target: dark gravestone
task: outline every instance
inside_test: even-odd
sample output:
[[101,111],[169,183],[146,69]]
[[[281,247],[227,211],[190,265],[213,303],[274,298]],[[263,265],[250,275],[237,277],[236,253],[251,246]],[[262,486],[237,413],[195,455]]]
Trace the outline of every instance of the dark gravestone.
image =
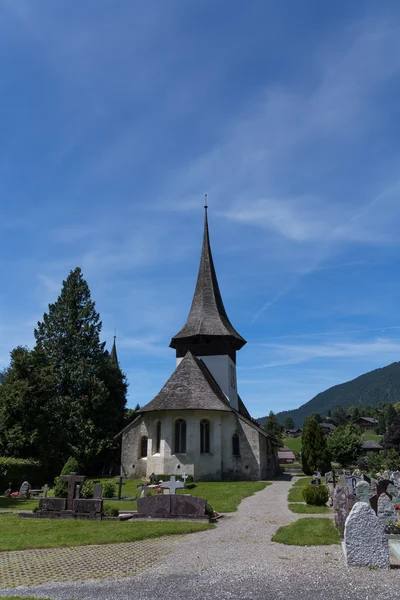
[[94,485],[93,498],[97,499],[101,499],[102,497],[102,487],[103,487],[101,483],[98,483]]
[[73,510],[73,502],[76,496],[76,488],[77,484],[84,482],[87,476],[80,476],[73,472],[68,475],[61,475],[60,478],[61,481],[68,481],[68,487],[67,510]]
[[75,499],[73,502],[73,511],[79,513],[101,513],[103,506],[103,501],[99,499]]
[[205,512],[207,503],[205,499],[200,498],[189,495],[171,495],[171,517],[205,517]]
[[163,518],[167,518],[171,516],[171,495],[157,495],[153,496],[148,496],[138,499],[137,502],[139,516],[146,516]]
[[39,510],[44,511],[61,511],[66,509],[66,499],[60,498],[50,498],[47,497],[39,499]]

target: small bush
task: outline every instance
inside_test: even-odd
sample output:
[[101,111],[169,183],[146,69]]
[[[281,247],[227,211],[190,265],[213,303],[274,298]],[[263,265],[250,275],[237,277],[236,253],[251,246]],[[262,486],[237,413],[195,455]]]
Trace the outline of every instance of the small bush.
[[55,497],[58,498],[67,498],[68,494],[68,489],[67,482],[62,481],[61,482],[60,477],[55,477],[53,491]]
[[326,486],[322,485],[317,487],[310,484],[303,488],[302,493],[304,500],[307,504],[317,506],[321,506],[325,505],[328,500],[329,496],[329,492]]
[[80,490],[80,497],[86,499],[93,498],[93,497],[95,482],[94,480],[87,480],[83,482],[83,483]]
[[205,514],[210,518],[212,518],[214,513],[214,509],[208,502],[206,505]]
[[103,482],[102,494],[103,498],[112,498],[116,496],[116,483],[112,480],[107,480]]
[[186,485],[186,489],[194,489],[196,486],[196,484],[194,483],[187,483]]
[[103,508],[103,514],[104,516],[113,517],[117,517],[119,514],[119,509],[109,504],[105,504]]
[[[55,477],[54,483],[54,487],[53,491],[56,498],[67,498],[68,494],[68,483],[65,481],[61,481],[59,477]],[[66,462],[63,467],[60,475],[68,475],[73,472],[79,473],[79,466],[78,462],[74,457],[70,457]]]

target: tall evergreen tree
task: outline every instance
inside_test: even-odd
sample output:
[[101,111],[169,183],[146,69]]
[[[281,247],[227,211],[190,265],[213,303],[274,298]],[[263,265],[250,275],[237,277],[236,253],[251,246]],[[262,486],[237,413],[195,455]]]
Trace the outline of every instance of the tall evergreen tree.
[[331,469],[331,459],[327,447],[325,434],[321,425],[312,416],[306,420],[303,428],[302,437],[302,444],[301,448],[303,469],[304,473],[308,475],[312,474],[314,470],[319,469],[323,474]]
[[91,297],[88,285],[84,279],[80,268],[75,268],[63,283],[60,296],[55,303],[49,305],[49,309],[35,330],[36,350],[42,352],[54,375],[63,413],[63,423],[67,434],[68,446],[65,456],[74,455],[82,465],[87,465],[97,455],[110,448],[113,443],[113,437],[123,423],[126,389],[125,378],[121,372],[117,362],[110,360],[108,353],[104,351],[105,344],[99,340],[102,324]]
[[284,422],[284,426],[283,424],[284,429],[288,430],[289,429],[293,429],[295,428],[295,424],[294,420],[290,417],[286,417],[285,421]]
[[388,430],[383,437],[382,444],[385,450],[395,450],[400,452],[400,412],[398,412],[390,425]]
[[282,443],[282,436],[283,428],[280,424],[276,416],[271,410],[264,424],[264,430],[270,435],[280,442]]

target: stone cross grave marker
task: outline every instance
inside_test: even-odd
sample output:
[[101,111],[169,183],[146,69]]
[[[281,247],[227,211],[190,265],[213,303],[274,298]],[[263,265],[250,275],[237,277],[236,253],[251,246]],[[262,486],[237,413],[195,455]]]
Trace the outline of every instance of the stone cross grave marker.
[[189,476],[185,473],[183,473],[182,478],[184,483],[184,487],[186,487],[186,481],[188,477]]
[[41,489],[43,494],[43,498],[46,498],[47,496],[47,494],[49,490],[49,487],[46,483]]
[[121,475],[119,478],[118,484],[117,482],[118,488],[118,490],[117,497],[119,501],[121,498],[122,486],[126,484],[123,482],[123,478]]
[[176,494],[176,489],[182,488],[184,487],[184,483],[180,481],[176,481],[175,476],[171,476],[170,481],[164,482],[161,485],[162,488],[166,488],[169,489],[169,493],[172,494]]
[[76,492],[76,488],[77,484],[84,482],[86,480],[86,476],[78,475],[74,472],[73,472],[68,475],[61,475],[60,478],[61,481],[67,481],[68,483],[67,510],[73,510],[73,502],[75,498]]
[[93,498],[97,499],[101,499],[102,497],[102,487],[103,487],[101,483],[98,483],[94,485]]
[[148,490],[150,489],[148,485],[146,484],[145,484],[137,487],[138,490],[141,490],[141,493],[140,498],[144,498],[148,496]]

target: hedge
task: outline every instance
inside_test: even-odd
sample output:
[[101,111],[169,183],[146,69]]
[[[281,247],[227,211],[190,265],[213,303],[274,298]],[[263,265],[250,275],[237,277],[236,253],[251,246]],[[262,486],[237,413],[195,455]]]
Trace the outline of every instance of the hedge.
[[19,491],[20,486],[24,481],[28,481],[33,486],[43,485],[43,467],[40,461],[28,458],[26,459],[0,456],[0,493],[9,487],[9,483],[11,483],[11,488],[15,491]]

